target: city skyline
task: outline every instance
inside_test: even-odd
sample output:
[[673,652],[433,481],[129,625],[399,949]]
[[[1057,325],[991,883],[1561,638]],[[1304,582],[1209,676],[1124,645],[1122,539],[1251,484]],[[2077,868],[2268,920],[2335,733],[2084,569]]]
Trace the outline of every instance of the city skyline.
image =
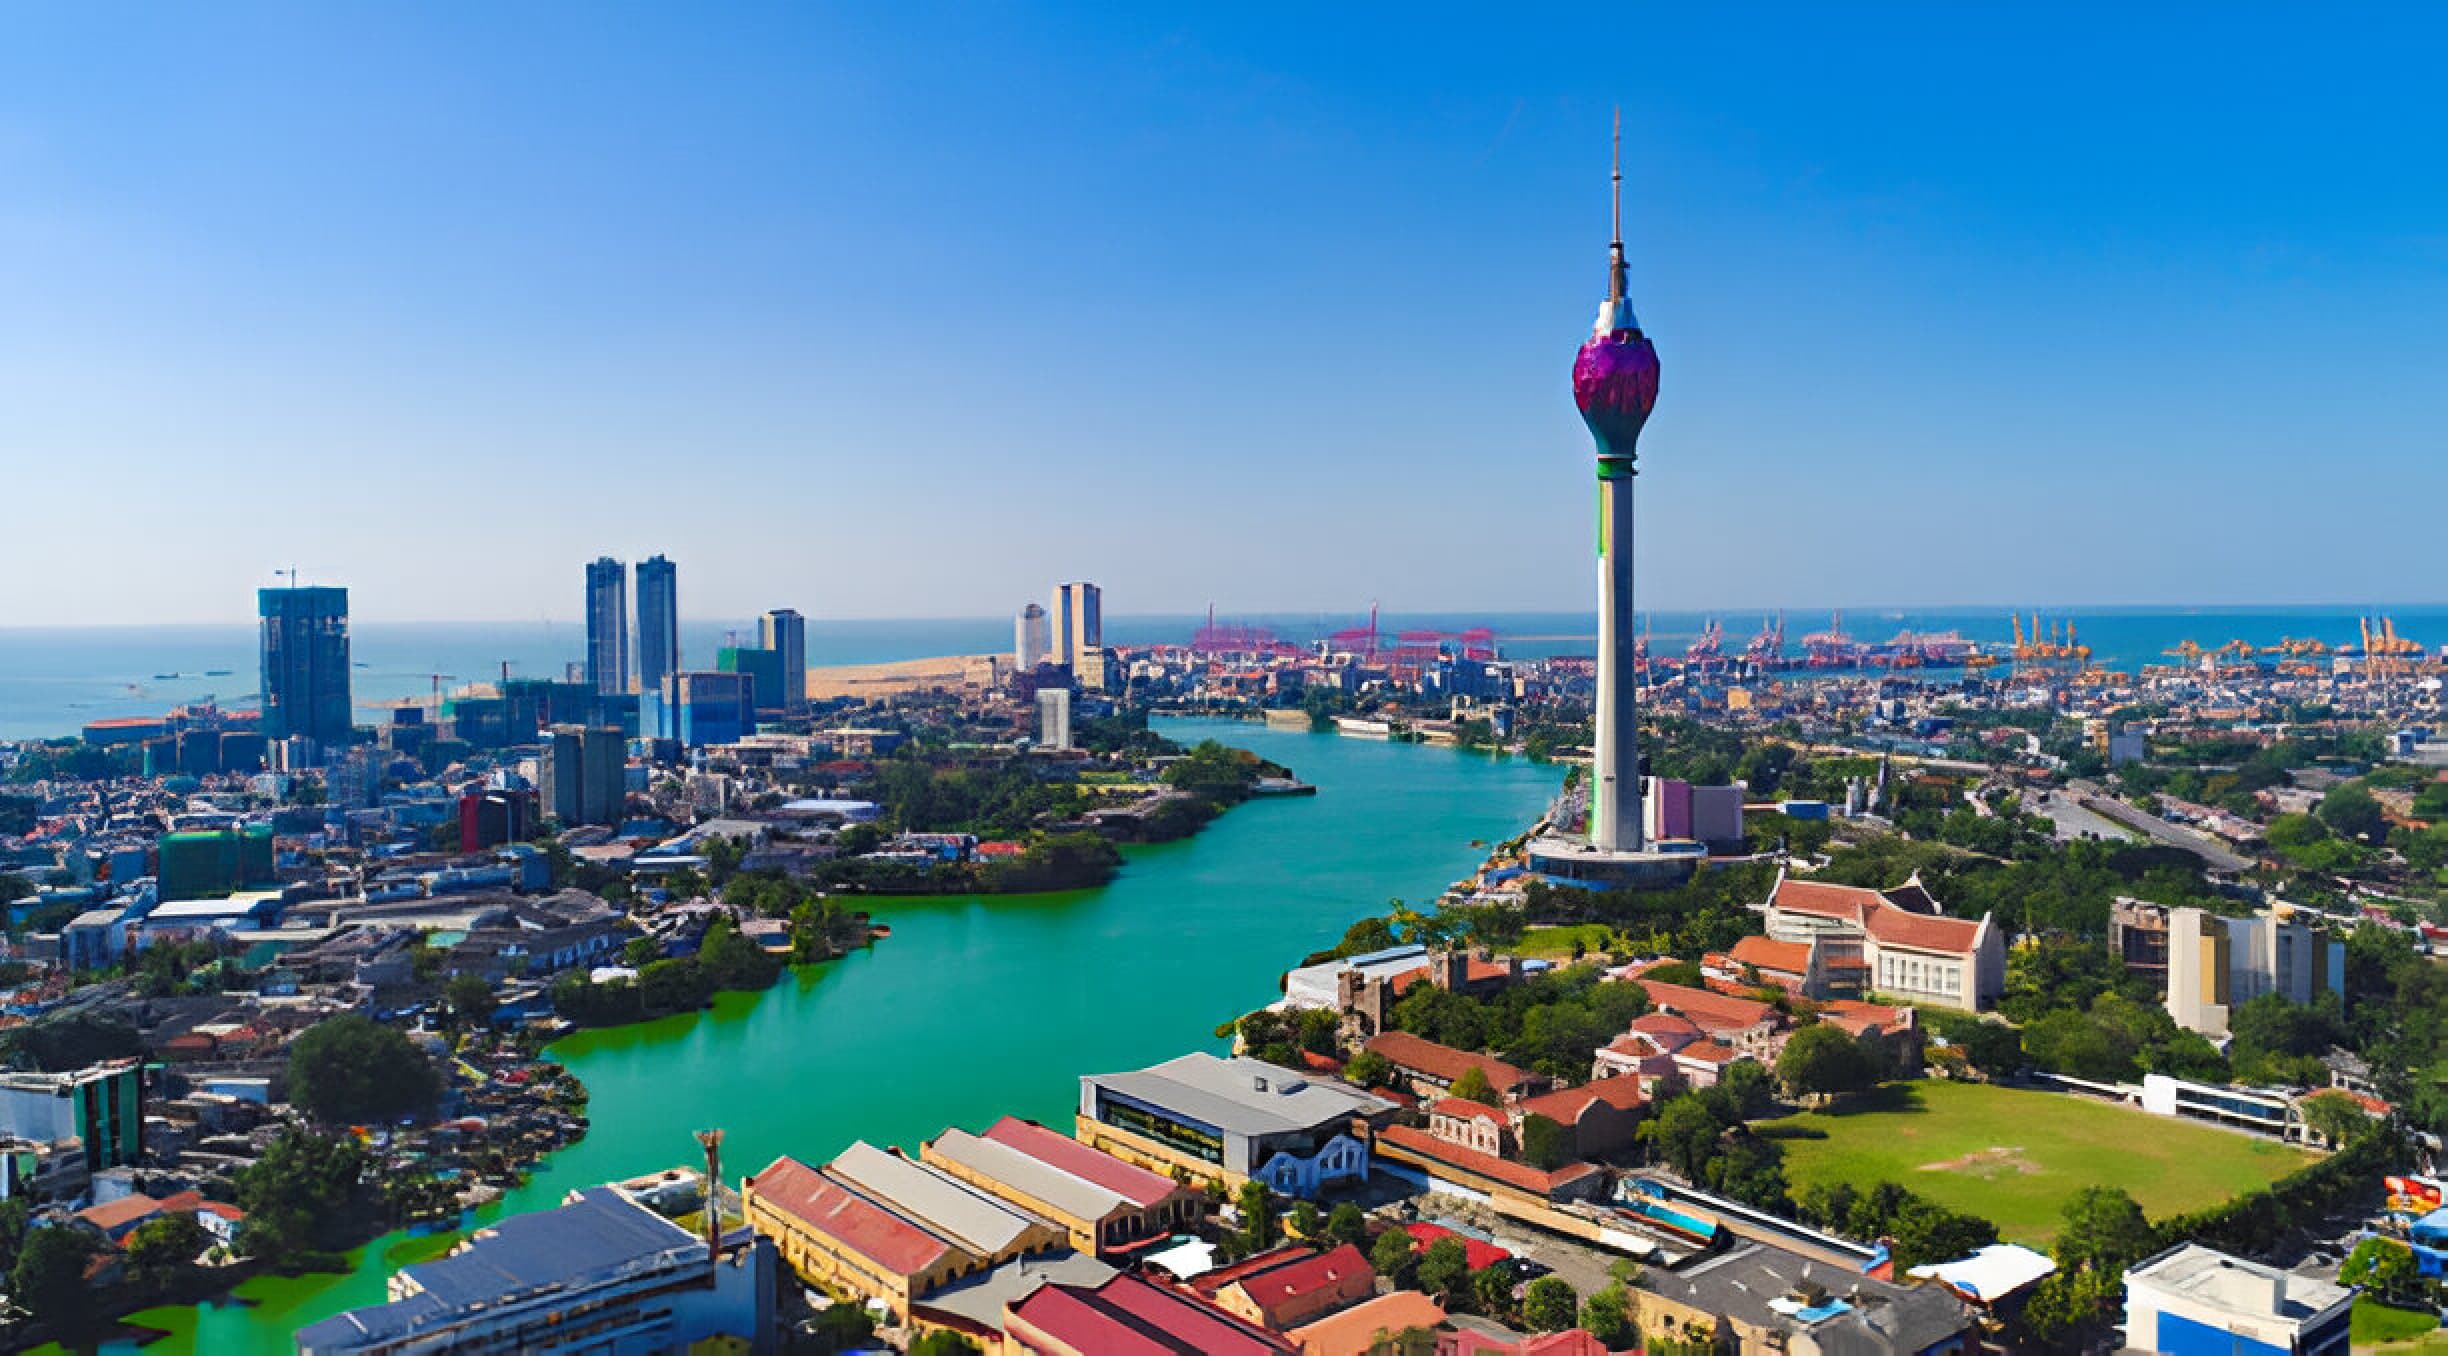
[[[1643,594],[1660,608],[2426,602],[2417,535],[2379,534],[2348,551],[2271,548],[2448,489],[2434,385],[2448,277],[2436,229],[2448,188],[2406,172],[2448,128],[2418,65],[2448,20],[2422,11],[2312,32],[2282,17],[1776,11],[1789,40],[1757,47],[1758,15],[1645,14],[1641,64],[1588,63],[1598,14],[1529,34],[1341,16],[831,15],[768,9],[582,29],[547,10],[509,26],[445,8],[367,17],[258,5],[160,16],[133,32],[89,12],[28,13],[0,64],[0,238],[19,265],[0,285],[0,458],[24,501],[103,506],[133,486],[249,532],[121,535],[109,570],[54,568],[96,550],[88,514],[40,515],[0,541],[0,569],[49,583],[0,600],[0,625],[245,621],[244,598],[280,568],[351,590],[369,621],[564,618],[570,562],[663,551],[690,564],[692,611],[745,618],[788,596],[812,619],[1004,615],[1010,577],[1107,580],[1142,613],[1351,610],[1374,598],[1445,610],[1570,611],[1587,587],[1580,433],[1557,398],[1558,323],[1586,311],[1583,242],[1607,212],[1585,170],[1624,105],[1632,282],[1686,372],[1660,427],[1686,453],[1657,473],[1679,508],[1644,525]],[[353,494],[466,489],[467,528],[510,514],[483,552],[433,552],[346,509]],[[635,492],[683,467],[709,510],[751,493],[771,532],[744,533],[673,495],[649,524]],[[995,325],[944,399],[945,317],[985,312]],[[1435,313],[1404,345],[1378,344],[1392,294]],[[849,587],[841,562],[889,558],[890,588]],[[1128,529],[1160,523],[1172,552],[1147,553]]]

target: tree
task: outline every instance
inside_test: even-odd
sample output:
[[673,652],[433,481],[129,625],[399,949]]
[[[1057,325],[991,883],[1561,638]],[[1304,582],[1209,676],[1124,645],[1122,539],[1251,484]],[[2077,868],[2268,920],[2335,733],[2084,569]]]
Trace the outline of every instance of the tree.
[[2332,1089],[2317,1093],[2303,1099],[2299,1107],[2307,1126],[2332,1148],[2341,1148],[2370,1128],[2374,1120],[2353,1096],[2341,1090]]
[[1416,1273],[1416,1285],[1422,1290],[1441,1299],[1452,1300],[1462,1295],[1470,1273],[1466,1248],[1458,1237],[1447,1236],[1438,1239],[1429,1245],[1419,1262]]
[[126,1245],[128,1264],[140,1278],[154,1282],[166,1280],[193,1263],[209,1244],[209,1237],[191,1212],[163,1216],[146,1222],[132,1232]]
[[1366,1216],[1357,1204],[1344,1202],[1335,1206],[1329,1214],[1325,1224],[1325,1235],[1335,1243],[1362,1246],[1369,1243]]
[[325,1137],[292,1126],[282,1131],[256,1162],[236,1174],[237,1203],[247,1214],[239,1239],[241,1249],[252,1256],[279,1257],[310,1245],[345,1221],[352,1202],[361,1189],[367,1161],[365,1152],[354,1139]]
[[820,1351],[832,1353],[865,1350],[871,1346],[875,1330],[873,1317],[862,1303],[835,1302],[811,1317],[810,1325]]
[[489,1024],[497,1008],[498,1000],[491,984],[482,975],[462,974],[453,977],[444,986],[442,996],[455,1024],[468,1029],[479,1028]]
[[1454,1079],[1448,1090],[1449,1096],[1494,1107],[1502,1106],[1502,1097],[1494,1088],[1483,1069],[1475,1064],[1464,1070],[1460,1076]]
[[1571,1161],[1574,1155],[1573,1138],[1562,1124],[1542,1114],[1532,1113],[1524,1118],[1519,1131],[1522,1159],[1532,1167],[1545,1171],[1552,1171]]
[[2383,1301],[2402,1302],[2420,1288],[2421,1278],[2419,1265],[2409,1247],[2394,1240],[2375,1236],[2357,1243],[2340,1266],[2338,1277],[2340,1284],[2365,1287]]
[[1419,1261],[1414,1238],[1402,1228],[1389,1228],[1377,1237],[1369,1252],[1372,1268],[1396,1289],[1409,1288],[1417,1270]]
[[83,1234],[69,1227],[43,1226],[29,1232],[11,1276],[11,1296],[41,1320],[67,1319],[73,1321],[84,1307],[85,1291],[82,1277],[93,1247]]
[[1531,1280],[1525,1288],[1522,1312],[1523,1321],[1530,1329],[1540,1332],[1559,1332],[1575,1326],[1579,1300],[1571,1285],[1558,1276],[1548,1275]]
[[0,1276],[5,1276],[14,1269],[31,1224],[30,1208],[24,1194],[0,1200]]
[[431,1061],[404,1034],[354,1013],[328,1018],[305,1031],[292,1043],[289,1072],[292,1103],[314,1120],[329,1125],[385,1122],[430,1111],[439,1098],[443,1084]]
[[1322,1234],[1323,1225],[1321,1213],[1313,1202],[1302,1200],[1295,1203],[1289,1216],[1290,1231],[1304,1240],[1314,1240]]
[[1512,1268],[1500,1261],[1470,1272],[1468,1286],[1473,1308],[1480,1314],[1501,1321],[1512,1317],[1514,1282]]
[[2078,1189],[2060,1210],[2064,1221],[2053,1249],[2056,1261],[2064,1268],[2090,1267],[2117,1273],[2151,1253],[2157,1245],[2157,1234],[2134,1199],[2120,1188],[2094,1184]]
[[1657,1115],[1639,1126],[1636,1135],[1650,1144],[1654,1154],[1689,1181],[1701,1181],[1705,1164],[1715,1155],[1726,1127],[1696,1095],[1685,1095],[1670,1099]]
[[1871,1066],[1858,1042],[1846,1031],[1824,1022],[1796,1030],[1776,1059],[1777,1075],[1794,1095],[1833,1095],[1860,1091],[1874,1085],[1877,1070]]
[[2347,782],[2329,791],[2319,803],[2316,813],[2323,824],[2341,837],[2372,842],[2383,840],[2387,831],[2386,818],[2376,798],[2359,782]]
[[1631,1297],[1627,1288],[1619,1281],[1593,1292],[1582,1304],[1579,1325],[1610,1350],[1625,1350],[1638,1343],[1640,1335],[1633,1322]]
[[907,1347],[908,1356],[978,1356],[981,1349],[965,1336],[945,1330],[938,1330],[914,1339]]
[[1253,1179],[1244,1183],[1237,1197],[1237,1204],[1241,1222],[1240,1232],[1246,1251],[1253,1254],[1273,1246],[1281,1235],[1270,1194],[1264,1183]]

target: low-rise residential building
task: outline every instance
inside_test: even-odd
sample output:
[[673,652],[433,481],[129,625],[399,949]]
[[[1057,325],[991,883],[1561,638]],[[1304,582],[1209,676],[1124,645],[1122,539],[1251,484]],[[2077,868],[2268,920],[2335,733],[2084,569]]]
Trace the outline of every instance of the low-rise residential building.
[[1297,1350],[1287,1339],[1178,1290],[1124,1272],[1094,1287],[1055,1283],[1041,1286],[1007,1310],[1004,1325],[1008,1350],[1039,1356],[1108,1356],[1122,1352],[1162,1356],[1287,1356]]
[[1305,1253],[1283,1263],[1234,1280],[1214,1295],[1218,1306],[1257,1325],[1282,1333],[1371,1297],[1377,1276],[1367,1257],[1355,1246],[1347,1243],[1323,1253]]
[[2125,1342],[2128,1349],[2180,1354],[2209,1353],[2238,1356],[2343,1356],[2349,1349],[2354,1290],[2330,1282],[2248,1261],[2191,1243],[2170,1248],[2128,1269],[2125,1275]]
[[1494,1092],[1507,1101],[1546,1090],[1552,1080],[1492,1057],[1449,1047],[1404,1031],[1386,1031],[1367,1039],[1362,1049],[1387,1060],[1401,1075],[1411,1091],[1421,1097],[1443,1097],[1465,1072],[1475,1068],[1485,1077]]
[[1199,1051],[1140,1071],[1083,1076],[1076,1134],[1083,1144],[1167,1175],[1178,1169],[1194,1181],[1220,1183],[1231,1190],[1254,1177],[1281,1194],[1305,1198],[1336,1182],[1366,1180],[1374,1130],[1397,1111],[1394,1103],[1337,1081],[1316,1079],[1253,1059],[1219,1057]]
[[1366,1356],[1385,1336],[1412,1330],[1434,1331],[1447,1320],[1447,1312],[1430,1297],[1416,1290],[1396,1290],[1287,1331],[1286,1335],[1304,1356]]
[[719,1257],[710,1255],[706,1240],[610,1188],[577,1193],[560,1209],[510,1216],[479,1230],[447,1257],[402,1268],[389,1282],[390,1302],[336,1315],[297,1332],[299,1356],[440,1356],[444,1353],[684,1351],[723,1338],[752,1353],[772,1350],[775,1258],[771,1246],[752,1238],[725,1245]]

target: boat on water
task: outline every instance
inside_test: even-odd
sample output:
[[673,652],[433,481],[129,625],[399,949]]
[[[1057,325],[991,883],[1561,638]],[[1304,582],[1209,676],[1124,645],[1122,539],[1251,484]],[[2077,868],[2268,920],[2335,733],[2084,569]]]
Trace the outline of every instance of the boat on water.
[[1390,721],[1352,716],[1337,716],[1335,722],[1338,732],[1345,736],[1373,739],[1391,739],[1395,732],[1394,726]]
[[234,670],[226,669],[209,669],[204,671],[204,676],[218,677],[231,675]]

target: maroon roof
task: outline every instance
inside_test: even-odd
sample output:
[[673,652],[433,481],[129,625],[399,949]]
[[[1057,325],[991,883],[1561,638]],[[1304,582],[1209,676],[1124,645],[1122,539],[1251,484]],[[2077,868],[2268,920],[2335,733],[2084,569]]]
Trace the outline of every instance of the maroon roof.
[[908,1276],[923,1271],[953,1251],[954,1245],[824,1176],[818,1170],[785,1155],[746,1183],[758,1200],[897,1275]]
[[1496,1091],[1505,1092],[1537,1080],[1537,1076],[1497,1059],[1439,1044],[1408,1032],[1388,1031],[1371,1038],[1364,1048],[1383,1057],[1401,1069],[1422,1073],[1447,1084],[1459,1078],[1466,1069],[1478,1067]]
[[1289,1342],[1195,1298],[1126,1272],[1094,1287],[1047,1283],[1007,1310],[1007,1332],[1016,1326],[1032,1330],[1075,1350],[1107,1356],[1280,1356],[1295,1350]]
[[1179,1186],[1170,1177],[1131,1165],[1038,1123],[1007,1115],[985,1131],[981,1138],[998,1143],[1064,1172],[1109,1190],[1138,1206],[1149,1207],[1163,1202]]

